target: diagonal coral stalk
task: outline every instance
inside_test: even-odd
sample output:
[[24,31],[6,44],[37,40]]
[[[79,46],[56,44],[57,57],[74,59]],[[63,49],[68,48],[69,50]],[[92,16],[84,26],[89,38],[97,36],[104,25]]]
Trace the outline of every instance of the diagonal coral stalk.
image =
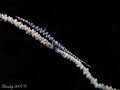
[[90,72],[89,73],[89,69],[84,66],[81,62],[71,55],[67,53],[64,51],[63,51],[57,47],[56,47],[52,44],[46,39],[39,34],[38,32],[33,29],[29,29],[31,28],[29,27],[28,26],[23,24],[22,22],[18,22],[18,20],[17,19],[13,19],[12,17],[5,15],[7,14],[1,14],[0,12],[0,20],[3,20],[5,23],[7,21],[12,24],[19,28],[19,29],[27,31],[26,32],[26,34],[30,35],[37,40],[38,40],[44,45],[51,49],[55,48],[54,49],[55,51],[60,54],[65,58],[66,58],[75,63],[76,67],[81,68],[79,69],[83,71],[83,75],[86,75],[86,78],[90,80],[90,84],[93,84],[94,87],[97,88],[105,90],[118,90],[120,89],[112,88],[112,86],[105,85],[102,83],[103,84],[99,83],[98,84],[98,80],[92,76]]

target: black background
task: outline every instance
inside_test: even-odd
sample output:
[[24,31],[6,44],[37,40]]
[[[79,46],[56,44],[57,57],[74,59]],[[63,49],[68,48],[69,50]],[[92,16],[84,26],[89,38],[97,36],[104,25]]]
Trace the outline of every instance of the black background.
[[[32,0],[34,1],[14,0],[0,0],[0,12],[15,17],[15,15],[19,16],[28,20],[39,26],[44,28],[46,27],[49,33],[57,40],[61,43],[73,53],[81,59],[90,65],[91,65],[90,71],[94,77],[98,79],[98,82],[113,86],[120,89],[120,47],[120,8],[118,3],[108,2],[94,2],[82,0],[80,2],[76,2],[71,0],[67,1],[53,1],[55,2],[49,1],[38,1]],[[25,32],[19,29],[7,22],[5,24],[2,20],[0,23],[0,85],[5,84],[9,85],[24,84],[28,84],[26,89],[31,90],[59,90],[96,90],[85,77],[79,69],[80,68],[76,68],[75,64],[66,59],[63,58],[58,54],[44,46],[30,36],[25,34]]]

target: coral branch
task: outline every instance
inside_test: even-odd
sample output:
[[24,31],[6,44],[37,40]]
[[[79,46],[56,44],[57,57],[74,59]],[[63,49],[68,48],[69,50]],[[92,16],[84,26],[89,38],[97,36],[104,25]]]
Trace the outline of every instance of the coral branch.
[[83,75],[86,75],[86,78],[90,80],[90,83],[94,85],[95,88],[97,88],[105,90],[118,90],[116,88],[112,88],[112,86],[105,85],[100,83],[98,83],[98,80],[92,76],[90,72],[89,73],[89,69],[84,66],[81,62],[82,61],[80,61],[68,53],[62,50],[57,47],[56,47],[52,44],[46,39],[39,34],[38,32],[33,29],[29,29],[31,28],[29,27],[28,26],[23,24],[22,22],[18,22],[18,20],[17,19],[13,19],[12,17],[5,15],[7,14],[1,14],[0,12],[0,19],[4,21],[5,23],[7,21],[12,24],[19,28],[19,29],[27,31],[26,32],[26,34],[30,35],[37,40],[38,40],[44,45],[51,49],[55,48],[54,49],[55,51],[60,54],[65,58],[66,58],[75,63],[76,67],[81,68],[79,69],[83,71]]

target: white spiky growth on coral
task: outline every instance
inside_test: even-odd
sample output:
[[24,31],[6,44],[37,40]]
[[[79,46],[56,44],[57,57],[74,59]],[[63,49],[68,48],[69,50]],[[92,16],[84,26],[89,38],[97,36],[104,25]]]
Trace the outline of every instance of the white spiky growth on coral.
[[89,73],[89,69],[84,66],[81,62],[69,54],[63,51],[56,47],[53,47],[55,46],[48,41],[48,40],[41,36],[38,32],[33,29],[32,29],[26,25],[24,25],[21,21],[20,23],[17,19],[13,19],[12,17],[5,15],[7,14],[1,14],[0,12],[0,19],[4,21],[4,22],[8,22],[7,21],[12,24],[19,28],[19,29],[27,31],[26,32],[26,34],[30,35],[37,40],[41,41],[39,42],[51,49],[55,48],[55,51],[60,54],[65,58],[66,58],[75,63],[76,67],[80,68],[80,70],[83,70],[83,75],[86,75],[86,78],[90,80],[90,83],[94,85],[95,88],[97,88],[105,90],[118,90],[120,89],[112,88],[112,86],[105,85],[100,83],[98,83],[98,80],[92,76],[90,72]]

